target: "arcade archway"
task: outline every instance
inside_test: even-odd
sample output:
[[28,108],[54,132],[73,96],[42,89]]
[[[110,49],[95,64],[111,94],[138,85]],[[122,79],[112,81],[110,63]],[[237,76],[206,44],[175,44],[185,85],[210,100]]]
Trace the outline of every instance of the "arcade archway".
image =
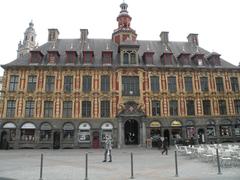
[[125,144],[128,145],[138,145],[139,143],[139,124],[136,120],[132,119],[128,120],[127,120],[124,125],[124,136]]

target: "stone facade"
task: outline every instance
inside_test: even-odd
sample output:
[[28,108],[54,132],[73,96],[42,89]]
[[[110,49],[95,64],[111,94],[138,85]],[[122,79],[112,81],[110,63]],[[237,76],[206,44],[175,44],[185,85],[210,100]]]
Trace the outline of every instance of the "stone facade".
[[[223,142],[233,142],[240,141],[240,93],[239,89],[240,69],[221,59],[219,54],[209,52],[199,47],[198,34],[190,34],[187,42],[170,42],[168,36],[168,32],[161,32],[161,41],[136,41],[137,34],[130,26],[131,18],[128,14],[126,3],[122,3],[118,19],[118,28],[113,32],[111,40],[100,40],[88,39],[88,30],[81,29],[81,39],[68,40],[58,39],[59,31],[55,29],[49,29],[49,41],[40,47],[36,47],[29,52],[22,55],[12,62],[2,66],[4,70],[2,90],[3,94],[0,104],[0,126],[1,148],[100,148],[106,135],[110,134],[114,142],[114,146],[119,148],[130,145],[145,146],[147,141],[151,139],[154,146],[158,146],[160,137],[167,137],[170,143],[187,143],[192,138],[198,143]],[[30,32],[36,32],[32,28]]]

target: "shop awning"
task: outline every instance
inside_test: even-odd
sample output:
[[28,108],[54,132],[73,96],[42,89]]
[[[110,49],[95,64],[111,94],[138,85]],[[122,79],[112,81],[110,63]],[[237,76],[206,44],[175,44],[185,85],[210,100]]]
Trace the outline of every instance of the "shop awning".
[[3,125],[3,129],[16,129],[16,125],[15,124],[10,122],[11,123],[7,123]]
[[65,123],[63,127],[63,130],[74,130],[74,127],[72,123]]
[[48,123],[43,123],[40,128],[40,130],[51,130],[52,128],[50,124]]
[[79,125],[79,129],[82,130],[90,130],[91,129],[91,125],[90,127],[89,123],[83,123]]
[[101,127],[102,130],[112,130],[113,129],[113,125],[110,123],[104,123]]
[[21,129],[36,129],[36,126],[32,123],[26,123],[22,125]]

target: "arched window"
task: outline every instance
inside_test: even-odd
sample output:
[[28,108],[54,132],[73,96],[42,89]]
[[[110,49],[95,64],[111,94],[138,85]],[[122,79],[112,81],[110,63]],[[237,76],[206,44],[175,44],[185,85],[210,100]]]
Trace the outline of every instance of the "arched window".
[[123,60],[123,64],[129,64],[129,57],[128,53],[124,53]]

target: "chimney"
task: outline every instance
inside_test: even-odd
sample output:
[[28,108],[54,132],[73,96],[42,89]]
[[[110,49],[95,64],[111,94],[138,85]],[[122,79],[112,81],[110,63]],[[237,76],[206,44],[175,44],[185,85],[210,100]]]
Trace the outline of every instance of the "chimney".
[[87,40],[88,36],[88,29],[80,29],[81,35],[81,41],[84,42]]
[[162,33],[161,31],[160,37],[162,42],[167,43],[169,42],[168,35],[169,32],[167,32],[163,31]]
[[56,41],[58,39],[59,33],[58,29],[48,29],[48,41]]
[[190,33],[187,37],[189,43],[191,43],[197,46],[199,45],[198,40],[198,34],[196,34]]

